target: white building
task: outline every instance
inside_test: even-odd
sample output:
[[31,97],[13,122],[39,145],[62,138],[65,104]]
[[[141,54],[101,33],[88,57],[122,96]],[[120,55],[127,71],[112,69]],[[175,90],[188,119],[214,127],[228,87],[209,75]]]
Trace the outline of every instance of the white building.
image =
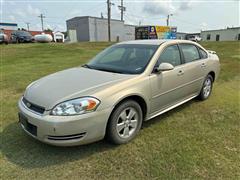
[[0,23],[0,29],[13,30],[17,30],[18,29],[18,25],[15,23]]
[[240,27],[235,27],[231,28],[215,30],[211,30],[201,31],[201,37],[203,41],[239,41],[240,39]]
[[[75,17],[71,19],[67,20],[67,28],[70,41],[72,42],[79,41],[77,42],[86,41],[92,41],[90,42],[99,41],[108,41],[108,20],[104,18],[93,17],[89,16],[84,16],[80,17]],[[124,24],[124,21],[117,20],[113,19],[111,19],[111,40],[114,41],[119,41],[134,40],[135,38],[135,26],[131,25],[128,25]]]

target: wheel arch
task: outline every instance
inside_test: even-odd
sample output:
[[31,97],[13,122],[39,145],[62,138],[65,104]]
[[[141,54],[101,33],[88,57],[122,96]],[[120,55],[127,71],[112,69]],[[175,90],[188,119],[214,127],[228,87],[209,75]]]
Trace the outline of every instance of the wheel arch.
[[125,97],[120,98],[115,104],[110,114],[109,118],[110,118],[115,109],[122,103],[125,101],[129,100],[133,100],[137,102],[140,106],[143,114],[143,121],[146,118],[148,110],[148,106],[146,101],[145,98],[144,99],[141,95],[135,94],[130,95]]
[[213,71],[211,71],[207,74],[210,75],[211,75],[213,79],[213,83],[215,80],[215,72]]

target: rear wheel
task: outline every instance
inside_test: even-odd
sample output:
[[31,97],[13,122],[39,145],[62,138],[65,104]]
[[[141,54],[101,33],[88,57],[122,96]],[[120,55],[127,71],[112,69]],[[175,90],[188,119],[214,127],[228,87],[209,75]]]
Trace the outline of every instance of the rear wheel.
[[132,100],[127,100],[121,104],[115,109],[110,118],[108,123],[106,135],[107,135],[107,139],[111,142],[115,144],[123,144],[128,142],[134,138],[140,129],[142,124],[142,118],[143,120],[142,111],[140,105],[136,102]]
[[203,85],[203,86],[199,95],[199,99],[202,100],[204,100],[208,99],[208,98],[210,95],[212,91],[213,81],[213,79],[211,75],[208,75],[205,79]]

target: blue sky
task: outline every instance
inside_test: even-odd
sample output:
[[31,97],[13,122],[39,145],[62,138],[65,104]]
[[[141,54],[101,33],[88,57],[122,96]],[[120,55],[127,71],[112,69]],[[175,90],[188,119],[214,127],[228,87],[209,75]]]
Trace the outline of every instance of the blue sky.
[[[141,22],[141,25],[166,25],[166,18],[167,14],[174,14],[170,18],[170,26],[177,26],[179,32],[198,32],[201,30],[212,29],[216,29],[235,26],[240,26],[239,14],[240,8],[239,0],[160,0],[123,0],[127,10],[124,15],[125,23],[137,25]],[[44,20],[44,27],[56,30],[60,30],[62,31],[66,30],[66,20],[76,16],[82,16],[87,15],[100,17],[101,11],[106,18],[107,14],[106,0],[24,0],[26,1],[18,0],[13,1],[11,0],[0,0],[1,4],[1,22],[6,22],[17,23],[19,27],[26,28],[26,22],[30,22],[30,30],[41,30],[41,23],[38,14],[43,13],[46,17]],[[120,0],[110,0],[115,4],[112,8],[112,18],[116,19],[120,19],[120,12],[117,6],[120,5]]]

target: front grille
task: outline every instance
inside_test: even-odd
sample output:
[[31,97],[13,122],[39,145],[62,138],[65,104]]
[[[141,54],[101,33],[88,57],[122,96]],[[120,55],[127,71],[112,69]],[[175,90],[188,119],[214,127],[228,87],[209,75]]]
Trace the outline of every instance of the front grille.
[[48,139],[51,140],[70,140],[82,138],[86,135],[86,132],[83,133],[70,135],[62,136],[48,136]]
[[40,113],[38,114],[43,114],[45,110],[46,109],[42,107],[34,104],[30,102],[25,98],[23,96],[22,101],[26,107],[35,112]]

